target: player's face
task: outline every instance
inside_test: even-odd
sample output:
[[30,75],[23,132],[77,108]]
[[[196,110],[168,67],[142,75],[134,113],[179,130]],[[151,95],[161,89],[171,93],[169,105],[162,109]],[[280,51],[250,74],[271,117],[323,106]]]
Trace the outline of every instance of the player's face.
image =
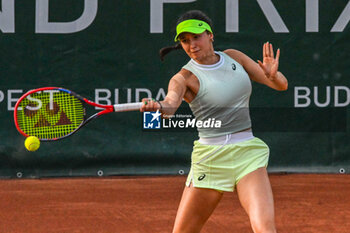
[[212,55],[213,53],[213,47],[212,42],[213,36],[212,34],[205,31],[204,33],[198,34],[189,33],[187,32],[180,34],[179,39],[181,43],[182,47],[189,57],[193,59],[199,63],[205,63],[205,58]]

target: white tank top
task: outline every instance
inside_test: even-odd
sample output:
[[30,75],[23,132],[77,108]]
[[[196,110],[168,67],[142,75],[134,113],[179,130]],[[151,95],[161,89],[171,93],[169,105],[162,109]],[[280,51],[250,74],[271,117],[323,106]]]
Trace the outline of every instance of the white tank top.
[[216,64],[210,65],[205,65],[199,64],[192,59],[182,68],[190,71],[198,78],[200,85],[197,95],[189,105],[197,121],[205,121],[210,119],[212,121],[221,121],[221,128],[205,127],[197,128],[200,138],[216,137],[238,132],[251,127],[251,122],[249,112],[249,100],[252,88],[250,79],[247,73],[240,64],[223,52],[214,52],[220,56],[220,60]]

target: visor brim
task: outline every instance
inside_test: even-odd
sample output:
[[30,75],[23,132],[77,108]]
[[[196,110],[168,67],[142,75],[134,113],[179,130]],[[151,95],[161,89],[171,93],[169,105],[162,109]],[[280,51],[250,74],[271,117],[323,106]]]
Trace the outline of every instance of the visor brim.
[[182,29],[180,30],[182,31],[179,31],[174,40],[175,42],[179,41],[178,37],[181,36],[179,35],[185,32],[196,34],[200,34],[207,30],[208,29],[203,28],[193,27],[186,27]]

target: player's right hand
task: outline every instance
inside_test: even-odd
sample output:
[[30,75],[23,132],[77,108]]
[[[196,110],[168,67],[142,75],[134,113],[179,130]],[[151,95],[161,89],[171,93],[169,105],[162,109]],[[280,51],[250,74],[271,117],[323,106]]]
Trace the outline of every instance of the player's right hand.
[[160,110],[161,106],[160,105],[155,99],[151,98],[143,98],[142,101],[143,104],[140,109],[140,112],[148,112],[146,111],[153,112],[159,110]]

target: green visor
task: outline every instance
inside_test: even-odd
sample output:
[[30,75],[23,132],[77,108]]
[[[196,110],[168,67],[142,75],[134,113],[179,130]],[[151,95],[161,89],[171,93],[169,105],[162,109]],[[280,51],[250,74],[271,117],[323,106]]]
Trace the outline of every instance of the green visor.
[[188,19],[190,20],[186,20],[177,25],[177,26],[176,30],[177,34],[175,38],[175,42],[179,41],[178,40],[178,37],[181,33],[186,32],[188,32],[196,34],[200,34],[207,30],[212,33],[211,27],[205,22],[200,20],[192,19]]

